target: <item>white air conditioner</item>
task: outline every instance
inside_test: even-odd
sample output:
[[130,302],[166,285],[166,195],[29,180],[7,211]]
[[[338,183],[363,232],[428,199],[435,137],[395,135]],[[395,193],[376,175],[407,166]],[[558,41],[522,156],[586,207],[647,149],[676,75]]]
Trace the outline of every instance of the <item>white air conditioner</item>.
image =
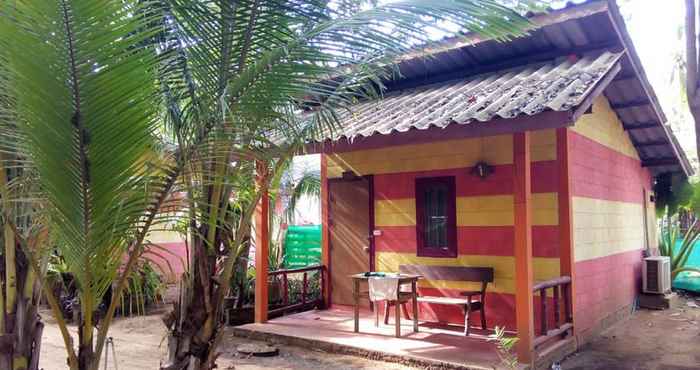
[[670,258],[666,256],[654,256],[645,258],[643,262],[643,292],[655,294],[665,294],[671,290],[671,281]]

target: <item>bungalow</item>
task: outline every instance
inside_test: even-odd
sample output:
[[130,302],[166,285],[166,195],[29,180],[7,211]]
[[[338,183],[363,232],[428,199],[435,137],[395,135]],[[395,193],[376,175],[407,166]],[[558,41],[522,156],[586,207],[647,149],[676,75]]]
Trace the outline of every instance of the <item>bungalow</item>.
[[[614,1],[597,0],[529,16],[536,27],[528,36],[505,42],[472,38],[447,39],[400,61],[401,78],[389,82],[383,99],[360,103],[342,121],[342,127],[322,141],[309,144],[309,152],[321,153],[323,248],[323,291],[326,308],[354,304],[350,275],[367,271],[399,271],[401,265],[421,266],[427,271],[436,266],[491,267],[495,273],[485,296],[486,328],[503,327],[518,333],[518,358],[523,364],[537,361],[540,346],[548,339],[566,336],[578,346],[609,324],[630,313],[640,290],[642,251],[656,245],[653,184],[658,177],[677,178],[691,175],[691,166],[670,129],[645,73]],[[419,295],[457,297],[464,291],[479,290],[478,282],[423,277],[418,283]],[[459,307],[421,303],[418,309],[420,319],[463,325],[465,316]],[[265,295],[256,296],[256,321],[267,322]],[[541,288],[555,286],[554,293]]]

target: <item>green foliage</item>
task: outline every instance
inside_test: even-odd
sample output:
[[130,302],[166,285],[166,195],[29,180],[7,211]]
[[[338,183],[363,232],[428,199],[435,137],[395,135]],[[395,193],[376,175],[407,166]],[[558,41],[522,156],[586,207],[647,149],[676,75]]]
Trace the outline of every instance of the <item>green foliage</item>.
[[[700,237],[700,228],[698,228],[698,222],[697,218],[683,234],[676,216],[674,217],[669,217],[662,222],[663,225],[660,232],[659,249],[661,255],[670,257],[671,263],[671,275],[672,281],[680,272],[691,271],[700,272],[699,266],[693,267],[687,265],[688,259],[692,254]],[[680,246],[676,247],[679,242]]]
[[160,298],[161,301],[165,290],[165,285],[157,271],[147,261],[139,264],[137,269],[129,276],[127,288],[120,296],[120,308],[121,314],[125,316],[140,315],[145,315],[147,307],[152,304],[157,303]]
[[[655,190],[661,192],[660,197],[657,193],[657,211],[660,215],[659,250],[661,255],[670,257],[672,280],[681,272],[688,271],[700,272],[699,266],[690,266],[686,263],[692,254],[700,237],[700,228],[697,221],[700,216],[700,183],[690,183],[685,179],[674,179],[669,175],[664,175],[658,179]],[[681,218],[687,219],[691,221],[689,225],[681,225]]]
[[509,369],[518,369],[518,362],[517,357],[514,353],[514,348],[518,341],[518,337],[510,337],[505,335],[505,328],[496,326],[494,334],[489,335],[488,341],[496,343],[497,348],[497,352],[503,366]]
[[700,192],[697,185],[691,185],[687,179],[670,173],[658,175],[654,188],[656,199],[655,203],[658,217],[663,217],[668,214],[673,215],[677,214],[679,210],[691,208],[700,212]]
[[[303,285],[303,281],[300,273],[295,275],[289,275],[295,277],[289,279],[288,283],[289,295],[289,304],[295,304],[300,303],[302,299]],[[319,299],[321,297],[320,282],[320,275],[318,272],[308,273],[307,282],[308,280],[306,299],[307,302]]]
[[[472,32],[483,38],[503,40],[522,34],[531,24],[516,12],[490,0],[406,0],[380,3],[362,0],[251,0],[219,1],[181,0],[151,1],[132,0],[112,1],[74,0],[66,1],[23,1],[2,7],[0,25],[0,152],[18,153],[20,164],[37,183],[37,193],[12,200],[26,203],[59,242],[60,253],[78,284],[83,319],[77,357],[68,331],[59,318],[71,368],[96,370],[118,298],[112,300],[93,344],[94,309],[115,278],[117,298],[135,282],[132,274],[145,247],[144,240],[152,225],[186,216],[195,263],[182,286],[190,287],[178,311],[193,315],[176,321],[201,326],[196,336],[182,339],[197,350],[201,367],[210,367],[209,345],[216,342],[216,316],[229,285],[211,283],[230,279],[232,266],[246,240],[252,211],[261,194],[253,179],[257,161],[265,174],[276,177],[284,161],[299,150],[303,142],[336,129],[338,113],[358,100],[380,97],[384,79],[399,71],[391,67],[398,57],[430,39],[426,28],[442,29],[448,34]],[[180,214],[165,211],[175,193],[187,193],[186,207]],[[175,360],[190,364],[191,350]],[[202,312],[201,302],[211,305]],[[123,255],[129,258],[122,270]]]

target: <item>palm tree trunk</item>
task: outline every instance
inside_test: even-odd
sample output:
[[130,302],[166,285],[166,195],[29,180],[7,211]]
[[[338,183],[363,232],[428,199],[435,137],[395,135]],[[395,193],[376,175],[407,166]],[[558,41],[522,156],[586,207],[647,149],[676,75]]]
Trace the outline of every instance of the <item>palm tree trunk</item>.
[[192,241],[192,249],[194,263],[188,276],[183,279],[180,298],[174,310],[166,320],[166,324],[170,330],[168,341],[169,354],[167,363],[163,366],[162,370],[190,370],[211,369],[204,364],[214,365],[209,360],[213,342],[218,333],[219,306],[213,305],[214,291],[212,281],[213,274],[216,270],[216,258],[208,255],[204,241],[200,237]]
[[[38,370],[41,340],[44,325],[41,321],[37,311],[41,287],[39,281],[27,262],[25,257],[14,241],[14,234],[5,227],[3,238],[5,246],[4,273],[2,277],[2,282],[4,287],[0,301],[3,310],[0,331],[0,369],[17,369]],[[14,279],[8,280],[8,275]]]
[[[223,333],[222,309],[224,296],[229,290],[229,284],[234,268],[238,261],[236,250],[246,240],[250,237],[250,222],[261,192],[257,192],[256,197],[241,211],[240,216],[231,245],[222,257],[224,262],[217,266],[216,248],[207,248],[208,242],[199,236],[212,235],[207,232],[208,223],[201,226],[192,235],[192,245],[193,261],[190,272],[182,282],[180,299],[174,310],[164,320],[169,331],[168,340],[168,361],[160,370],[210,370],[215,368],[218,355],[217,348]],[[212,245],[221,245],[225,228],[218,226]],[[228,199],[227,195],[221,199]]]
[[[40,348],[43,325],[37,312],[41,289],[41,281],[37,278],[21,248],[17,241],[17,236],[8,221],[3,221],[1,237],[3,248],[3,256],[0,273],[0,369],[16,369],[38,370]],[[0,157],[0,187],[5,189],[11,177],[17,174],[12,170],[7,171],[4,165],[4,158]],[[44,241],[46,233],[39,233],[36,239],[32,240],[34,246]],[[2,220],[9,216],[4,214]]]

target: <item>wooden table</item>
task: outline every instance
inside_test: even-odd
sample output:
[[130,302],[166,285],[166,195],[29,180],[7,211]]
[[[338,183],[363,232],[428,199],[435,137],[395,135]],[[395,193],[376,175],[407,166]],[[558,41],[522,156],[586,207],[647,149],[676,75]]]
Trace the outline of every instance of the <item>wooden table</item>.
[[[411,284],[413,319],[413,331],[418,333],[418,319],[417,288],[417,282],[421,277],[420,275],[402,274],[395,275],[399,278],[399,289],[401,285]],[[360,289],[360,282],[370,279],[363,273],[362,273],[349,276],[353,279],[353,292],[354,314],[354,332],[359,332],[359,311]],[[400,318],[400,304],[395,304],[395,337],[401,337]],[[377,309],[376,305],[374,309]]]

